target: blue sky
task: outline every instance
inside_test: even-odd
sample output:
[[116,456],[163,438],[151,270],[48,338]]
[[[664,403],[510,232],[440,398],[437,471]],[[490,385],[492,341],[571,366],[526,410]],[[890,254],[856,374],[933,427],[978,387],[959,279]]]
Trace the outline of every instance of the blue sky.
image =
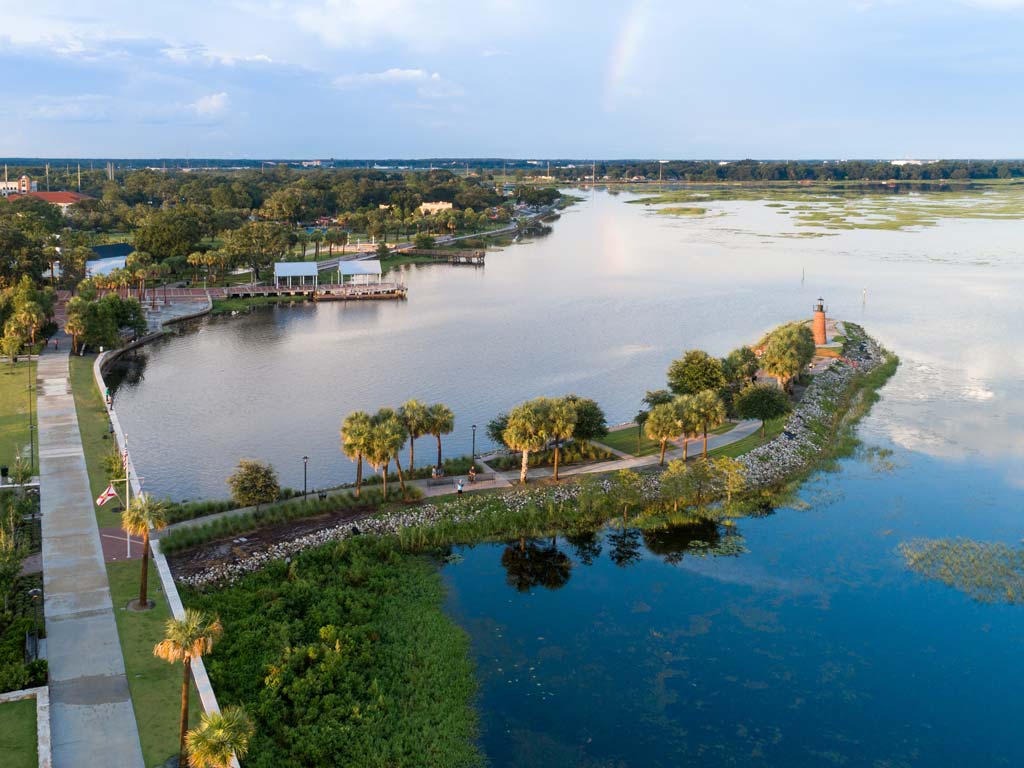
[[179,0],[157,3],[146,0],[0,0],[0,96],[7,112],[0,135],[0,156],[428,157],[437,156],[719,158],[1024,157],[1024,0],[760,0],[577,2],[573,0],[452,0],[432,3],[409,0]]

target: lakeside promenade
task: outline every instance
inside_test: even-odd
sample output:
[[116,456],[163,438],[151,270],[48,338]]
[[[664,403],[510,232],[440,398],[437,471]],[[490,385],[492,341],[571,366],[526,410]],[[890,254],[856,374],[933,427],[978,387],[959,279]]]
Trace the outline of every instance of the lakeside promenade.
[[52,764],[56,768],[75,768],[88,765],[115,768],[140,768],[144,763],[117,630],[69,375],[69,339],[63,336],[60,350],[46,349],[37,362],[37,388],[44,597],[49,673]]

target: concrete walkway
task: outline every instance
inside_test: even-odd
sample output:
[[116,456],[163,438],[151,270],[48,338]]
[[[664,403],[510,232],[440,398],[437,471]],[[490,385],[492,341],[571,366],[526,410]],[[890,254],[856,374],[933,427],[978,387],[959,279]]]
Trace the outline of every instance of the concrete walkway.
[[[624,469],[634,469],[657,466],[659,462],[659,453],[638,457],[618,451],[597,441],[593,443],[622,458],[594,463],[563,465],[559,467],[559,478],[563,478],[582,474],[615,472]],[[722,434],[708,436],[708,451],[737,442],[760,430],[760,422],[753,420],[740,421],[732,430]],[[693,438],[688,441],[687,452],[688,459],[693,459],[703,454],[703,438]],[[528,481],[549,478],[553,475],[553,467],[531,467],[528,474]],[[670,461],[683,458],[682,441],[670,444],[670,448],[666,451],[665,460],[666,466]],[[497,474],[504,476],[509,483],[518,483],[519,468]]]
[[74,403],[69,381],[68,340],[63,337],[60,351],[49,349],[39,359],[37,377],[45,619],[48,641],[53,768],[92,766],[140,768],[143,759],[120,647]]

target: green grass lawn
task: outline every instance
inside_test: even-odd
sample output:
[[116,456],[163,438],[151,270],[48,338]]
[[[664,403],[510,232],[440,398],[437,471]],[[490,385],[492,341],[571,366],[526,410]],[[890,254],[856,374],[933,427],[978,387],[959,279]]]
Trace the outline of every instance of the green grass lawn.
[[646,435],[642,436],[640,444],[640,452],[637,454],[637,426],[630,426],[613,431],[596,442],[614,449],[636,456],[646,456],[659,453],[660,447],[658,442],[650,440]]
[[[640,450],[637,454],[637,426],[629,426],[610,432],[607,436],[595,442],[613,448],[631,455],[641,457],[658,454],[660,450],[659,442],[651,440],[644,434],[641,440]],[[733,422],[726,422],[717,428],[709,431],[709,435],[714,434],[723,434],[730,431],[737,425]],[[670,450],[675,446],[669,445]]]
[[34,698],[0,704],[0,754],[4,768],[35,768],[38,764],[37,750],[36,703]]
[[35,363],[19,362],[12,366],[6,363],[0,366],[0,465],[12,466],[19,451],[27,462],[29,458],[30,439],[28,425],[28,411],[29,405],[28,384],[35,385]]
[[[163,636],[165,623],[171,614],[154,567],[150,569],[149,596],[157,605],[149,612],[132,612],[124,609],[128,602],[138,596],[140,564],[137,560],[107,563],[112,601],[145,763],[149,767],[158,765],[177,752],[182,665],[168,663],[153,655],[153,647]],[[194,685],[190,697],[190,727],[199,723],[201,708]]]
[[[96,357],[89,355],[82,357],[71,355],[70,360],[70,378],[75,400],[80,432],[89,476],[92,495],[94,499],[106,488],[107,482],[101,463],[105,454],[116,449],[116,442],[108,432],[109,421],[93,376],[93,364]],[[113,500],[103,507],[95,507],[99,527],[120,527],[119,505]],[[123,482],[117,489],[120,496],[124,496]]]
[[760,430],[731,444],[709,451],[709,456],[716,457],[738,457],[769,441],[781,433],[785,425],[787,417],[766,421],[766,436],[762,438]]

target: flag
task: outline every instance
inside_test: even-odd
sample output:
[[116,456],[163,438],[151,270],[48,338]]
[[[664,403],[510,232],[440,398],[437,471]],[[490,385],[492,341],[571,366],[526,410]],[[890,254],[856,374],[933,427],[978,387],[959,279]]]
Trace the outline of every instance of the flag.
[[117,498],[117,494],[112,484],[109,484],[106,490],[97,497],[95,502],[97,506],[103,506],[108,501],[114,498]]
[[128,468],[129,456],[127,448],[125,448],[122,453],[122,466],[124,471],[127,472]]

